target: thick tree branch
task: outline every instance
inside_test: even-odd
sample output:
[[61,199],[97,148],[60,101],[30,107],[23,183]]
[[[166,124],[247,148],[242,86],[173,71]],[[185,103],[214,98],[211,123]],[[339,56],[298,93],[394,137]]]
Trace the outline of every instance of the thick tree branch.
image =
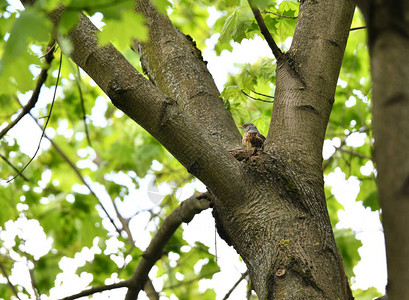
[[254,4],[252,0],[248,0],[248,2],[252,11],[257,22],[261,32],[265,38],[273,54],[277,60],[278,61],[279,61],[283,58],[283,54],[282,52],[277,45],[267,27],[262,16],[260,11]]
[[23,108],[19,115],[3,129],[0,133],[0,139],[22,119],[35,105],[37,102],[40,94],[40,90],[47,78],[47,74],[54,56],[53,54],[55,42],[53,41],[54,45],[50,46],[45,55],[45,61],[46,65],[42,69],[38,77],[36,85],[33,90],[33,94],[28,102]]
[[[135,69],[117,49],[111,44],[101,47],[96,36],[98,30],[85,15],[80,14],[78,25],[72,29],[68,36],[72,43],[71,59],[89,75],[109,97],[116,106],[144,128],[175,156],[187,169],[190,173],[196,176],[210,189],[224,194],[231,205],[237,205],[234,201],[235,197],[240,195],[243,180],[241,176],[240,165],[213,136],[208,135],[208,128],[186,113],[183,108],[173,99],[163,93]],[[64,10],[60,9],[50,15],[53,22],[57,24]],[[236,145],[241,141],[238,137]]]
[[159,13],[149,0],[142,0],[137,2],[136,10],[145,16],[149,30],[149,40],[143,43],[135,43],[133,48],[141,54],[141,61],[145,71],[149,77],[162,92],[171,97],[181,105],[183,109],[215,143],[219,144],[229,149],[239,146],[241,137],[231,115],[225,108],[219,92],[210,73],[207,68],[200,51],[191,37],[185,35],[173,26],[169,18]]
[[409,56],[407,55],[409,47],[409,8],[408,1],[400,0],[391,2],[384,0],[375,1],[363,0],[358,2],[365,17],[368,28],[368,40],[371,63],[371,67],[373,90],[373,130],[375,145],[374,159],[378,173],[377,180],[380,203],[382,210],[382,221],[385,237],[388,278],[386,293],[389,299],[409,299],[409,290],[407,286],[409,279],[409,235],[407,235],[409,207],[409,135],[408,127],[409,113]]
[[282,64],[277,66],[277,79],[275,100],[269,132],[265,144],[265,150],[279,153],[294,161],[302,161],[305,168],[311,168],[310,176],[313,181],[322,183],[322,148],[326,130],[334,99],[336,85],[355,7],[354,0],[344,1],[300,1],[300,11],[295,30],[291,48],[286,54],[286,59]]
[[171,214],[167,216],[158,231],[152,239],[149,245],[142,255],[140,261],[131,278],[115,284],[96,287],[86,290],[74,295],[60,299],[63,300],[71,300],[101,292],[118,288],[127,287],[128,291],[126,299],[136,299],[139,292],[145,287],[147,292],[153,297],[151,282],[149,284],[148,274],[153,265],[162,257],[164,247],[182,222],[190,222],[195,215],[208,208],[213,200],[213,196],[208,192],[200,194],[197,194],[183,201],[177,208],[173,210]]
[[157,232],[144,252],[140,261],[134,273],[130,279],[130,286],[125,300],[131,300],[136,299],[139,292],[144,286],[148,278],[148,274],[153,265],[163,256],[163,249],[176,230],[182,222],[188,223],[193,219],[194,215],[209,207],[212,201],[213,197],[209,192],[197,195],[194,195],[181,203],[164,221],[162,225]]
[[159,300],[159,294],[155,289],[153,285],[151,280],[149,279],[148,279],[144,287],[144,290],[149,299],[150,300]]

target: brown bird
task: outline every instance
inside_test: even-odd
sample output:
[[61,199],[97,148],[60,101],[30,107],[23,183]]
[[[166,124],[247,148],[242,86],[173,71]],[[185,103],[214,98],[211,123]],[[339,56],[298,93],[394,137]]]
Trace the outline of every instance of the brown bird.
[[263,148],[263,144],[265,140],[265,137],[260,133],[255,125],[251,123],[246,123],[241,126],[237,126],[245,131],[245,133],[242,139],[242,144],[247,147]]

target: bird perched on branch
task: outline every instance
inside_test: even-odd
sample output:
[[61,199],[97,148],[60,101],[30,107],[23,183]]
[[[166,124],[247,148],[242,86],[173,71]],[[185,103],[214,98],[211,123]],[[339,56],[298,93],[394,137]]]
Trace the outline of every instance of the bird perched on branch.
[[265,137],[260,133],[255,125],[251,123],[246,123],[241,126],[237,126],[245,131],[245,133],[242,139],[242,144],[247,147],[261,148],[262,149],[263,148],[263,144],[265,140]]

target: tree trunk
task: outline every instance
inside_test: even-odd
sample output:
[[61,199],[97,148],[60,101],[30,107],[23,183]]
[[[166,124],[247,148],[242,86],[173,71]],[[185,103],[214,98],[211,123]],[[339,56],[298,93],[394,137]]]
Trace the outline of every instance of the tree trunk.
[[388,277],[387,291],[388,299],[409,299],[409,236],[408,232],[409,224],[409,131],[409,26],[409,5],[407,1],[396,1],[392,3],[388,1],[361,1],[360,6],[366,18],[369,34],[369,43],[373,81],[373,116],[375,147],[375,160],[378,173],[377,181],[382,212],[382,218],[385,236]]
[[[133,45],[141,55],[144,68],[151,82],[137,72],[112,45],[100,48],[95,35],[97,30],[85,16],[81,16],[79,24],[70,32],[69,37],[73,43],[72,60],[91,76],[117,107],[142,126],[169,150],[189,171],[203,182],[215,197],[214,211],[219,235],[236,249],[246,263],[255,289],[260,299],[353,299],[335,242],[325,202],[321,154],[325,132],[332,106],[336,85],[355,5],[353,1],[300,1],[300,12],[291,50],[277,60],[277,81],[275,101],[270,129],[265,144],[265,151],[239,161],[228,150],[240,146],[240,135],[231,116],[224,108],[216,87],[195,45],[190,39],[174,28],[168,18],[159,14],[147,1],[140,0],[136,9],[145,15],[150,32],[149,42]],[[58,22],[61,12],[53,14],[53,22]]]

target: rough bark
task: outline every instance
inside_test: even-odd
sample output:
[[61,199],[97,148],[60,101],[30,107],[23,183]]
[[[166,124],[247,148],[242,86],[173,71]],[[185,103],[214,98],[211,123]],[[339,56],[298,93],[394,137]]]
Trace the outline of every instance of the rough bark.
[[409,278],[409,236],[408,232],[409,224],[409,130],[409,55],[409,3],[405,1],[361,1],[360,6],[365,16],[368,28],[371,65],[373,80],[373,126],[375,142],[375,160],[378,173],[377,179],[385,237],[388,275],[387,294],[389,299],[409,299],[409,290],[408,286]]
[[[352,299],[351,293],[333,235],[325,203],[321,162],[322,146],[343,54],[355,5],[350,1],[302,1],[292,49],[277,62],[277,91],[271,124],[264,153],[239,161],[227,150],[237,146],[240,139],[231,117],[223,106],[213,81],[192,41],[175,29],[167,18],[158,14],[148,2],[140,0],[137,10],[143,12],[151,29],[150,41],[144,44],[136,44],[150,81],[137,72],[112,45],[99,47],[95,36],[97,29],[85,16],[81,16],[79,24],[68,34],[74,46],[70,58],[90,75],[117,107],[142,126],[160,142],[194,175],[204,182],[214,196],[214,213],[219,233],[240,254],[247,265],[256,291],[260,299]],[[53,20],[57,23],[61,13],[54,13]],[[136,297],[138,293],[131,293],[128,299]]]
[[144,43],[134,43],[134,49],[140,54],[143,67],[150,80],[165,94],[171,97],[183,108],[184,112],[193,118],[197,123],[211,138],[213,142],[221,145],[227,149],[231,149],[240,145],[241,137],[231,115],[225,108],[217,88],[211,75],[208,70],[199,50],[191,37],[185,35],[173,26],[168,17],[159,13],[148,0],[140,0],[135,10],[142,13],[146,18],[149,29],[149,40]]

